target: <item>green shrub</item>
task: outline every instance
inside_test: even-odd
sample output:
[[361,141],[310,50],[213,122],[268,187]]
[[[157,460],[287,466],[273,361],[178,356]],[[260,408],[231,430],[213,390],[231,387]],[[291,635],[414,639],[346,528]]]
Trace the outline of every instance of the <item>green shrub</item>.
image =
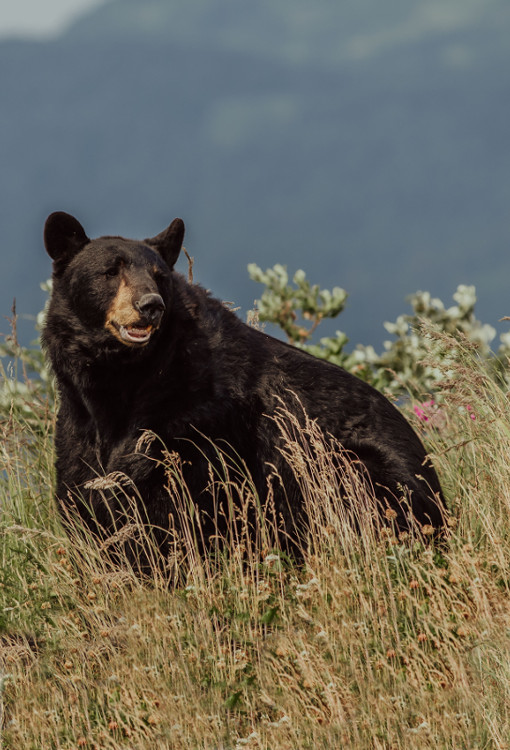
[[314,355],[343,367],[380,389],[394,395],[406,393],[421,394],[434,393],[444,377],[444,370],[439,371],[436,360],[439,355],[444,363],[456,358],[456,346],[447,352],[436,347],[430,333],[430,325],[436,332],[461,336],[462,340],[474,345],[479,356],[487,362],[496,379],[509,382],[508,357],[510,353],[510,333],[502,334],[497,355],[493,354],[490,345],[497,333],[494,328],[477,320],[475,314],[476,294],[474,286],[460,285],[453,296],[454,305],[446,308],[441,300],[434,298],[427,292],[417,292],[408,298],[413,312],[400,315],[394,323],[385,323],[384,328],[394,337],[384,343],[384,350],[378,354],[372,346],[358,345],[347,351],[348,336],[343,332],[314,341],[313,337],[323,319],[337,317],[344,308],[347,297],[345,290],[336,287],[331,291],[319,289],[318,285],[311,285],[303,271],[297,271],[290,282],[286,268],[278,264],[264,272],[255,264],[249,264],[248,269],[251,278],[265,286],[256,306],[258,320],[276,325],[286,334],[288,341]]

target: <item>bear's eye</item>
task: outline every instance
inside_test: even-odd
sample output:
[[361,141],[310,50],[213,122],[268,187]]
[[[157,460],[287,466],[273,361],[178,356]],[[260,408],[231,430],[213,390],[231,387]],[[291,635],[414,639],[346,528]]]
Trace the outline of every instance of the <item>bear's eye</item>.
[[118,267],[116,266],[112,266],[105,271],[104,275],[108,278],[112,278],[118,275]]
[[153,264],[151,271],[155,280],[162,280],[167,279],[169,274],[169,270],[167,266],[163,264]]

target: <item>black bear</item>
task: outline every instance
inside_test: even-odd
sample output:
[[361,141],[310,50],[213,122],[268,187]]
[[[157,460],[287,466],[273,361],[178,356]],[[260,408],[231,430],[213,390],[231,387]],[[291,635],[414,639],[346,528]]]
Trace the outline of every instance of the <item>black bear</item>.
[[[383,512],[389,508],[398,528],[407,530],[411,516],[418,525],[440,529],[443,524],[443,501],[439,482],[418,437],[404,417],[381,393],[348,372],[250,327],[198,285],[191,284],[173,269],[183,243],[184,225],[178,218],[158,236],[140,241],[111,236],[90,240],[79,222],[70,215],[59,211],[48,216],[44,232],[45,247],[53,260],[53,287],[42,338],[57,380],[60,402],[56,433],[57,498],[64,509],[74,503],[95,533],[110,534],[124,511],[118,493],[100,492],[93,478],[106,475],[127,476],[136,487],[142,515],[155,528],[164,554],[168,525],[179,526],[163,456],[177,456],[199,520],[204,545],[217,531],[219,514],[211,466],[218,457],[216,446],[220,445],[247,470],[262,506],[269,496],[286,538],[296,539],[304,522],[301,485],[281,450],[281,434],[274,416],[283,404],[296,413],[300,410],[352,454],[369,478]],[[141,448],[140,439],[148,431],[155,439]]]

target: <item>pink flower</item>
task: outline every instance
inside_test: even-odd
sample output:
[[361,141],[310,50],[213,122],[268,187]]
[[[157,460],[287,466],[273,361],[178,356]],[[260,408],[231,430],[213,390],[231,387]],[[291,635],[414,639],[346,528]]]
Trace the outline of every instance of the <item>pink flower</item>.
[[427,422],[428,418],[425,413],[419,406],[415,405],[414,407],[414,411],[418,418],[422,421]]
[[422,421],[427,422],[429,421],[429,417],[427,413],[428,409],[429,413],[434,406],[435,402],[431,398],[431,400],[423,402],[420,406],[416,405],[414,406],[414,410],[418,418]]
[[431,399],[413,407],[416,415],[419,420],[425,423],[430,427],[440,430],[445,427],[446,421],[446,416],[444,410],[438,407],[434,400]]

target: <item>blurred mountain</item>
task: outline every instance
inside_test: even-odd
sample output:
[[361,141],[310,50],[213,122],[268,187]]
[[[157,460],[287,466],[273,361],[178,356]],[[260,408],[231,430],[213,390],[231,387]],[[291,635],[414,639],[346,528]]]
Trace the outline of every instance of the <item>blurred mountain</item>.
[[0,315],[8,315],[14,296],[20,313],[36,314],[44,298],[37,285],[50,275],[50,264],[41,244],[45,215],[56,209],[76,214],[91,236],[116,233],[137,237],[154,235],[179,214],[187,224],[186,248],[195,258],[195,278],[218,296],[237,303],[242,317],[260,291],[247,277],[246,266],[251,260],[264,267],[281,262],[325,286],[342,286],[350,293],[349,306],[337,323],[355,342],[380,344],[385,335],[381,323],[406,310],[405,295],[424,288],[448,301],[459,282],[477,285],[479,316],[493,325],[510,310],[506,289],[510,273],[510,44],[510,6],[506,0],[375,0],[259,0],[255,3],[226,0],[112,0],[81,19],[57,39],[43,43],[16,40],[0,42],[0,224],[3,236],[0,270]]

